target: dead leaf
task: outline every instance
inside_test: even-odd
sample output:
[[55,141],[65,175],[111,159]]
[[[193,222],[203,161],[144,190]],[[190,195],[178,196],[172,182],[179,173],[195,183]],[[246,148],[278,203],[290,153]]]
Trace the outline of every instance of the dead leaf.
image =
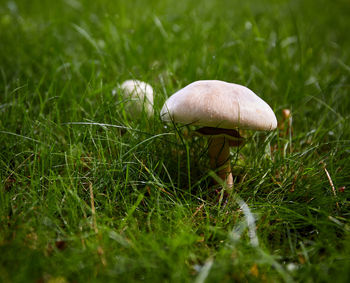
[[258,267],[257,264],[255,264],[250,268],[250,272],[254,277],[258,277],[259,275]]
[[55,245],[57,249],[62,251],[62,250],[66,249],[67,245],[67,244],[66,242],[62,240],[59,240],[55,242]]
[[298,257],[299,261],[301,264],[305,264],[306,261],[303,255],[299,255]]
[[343,187],[339,187],[338,190],[340,193],[344,193],[346,188],[345,186],[341,186]]

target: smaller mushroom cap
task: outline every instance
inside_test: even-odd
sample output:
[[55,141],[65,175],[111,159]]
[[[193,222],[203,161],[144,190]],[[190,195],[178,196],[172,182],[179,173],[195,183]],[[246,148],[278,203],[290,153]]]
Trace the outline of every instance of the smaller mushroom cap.
[[235,129],[239,128],[243,129],[260,130],[274,130],[277,126],[277,120],[275,115],[269,105],[248,88],[240,85],[216,80],[195,81],[174,94],[165,102],[160,114],[163,121],[168,122],[173,121],[179,123],[227,129]]
[[145,82],[137,80],[127,80],[122,83],[120,87],[122,95],[125,100],[124,104],[128,111],[133,115],[140,115],[144,109],[147,115],[152,116],[153,114],[153,89],[150,85]]

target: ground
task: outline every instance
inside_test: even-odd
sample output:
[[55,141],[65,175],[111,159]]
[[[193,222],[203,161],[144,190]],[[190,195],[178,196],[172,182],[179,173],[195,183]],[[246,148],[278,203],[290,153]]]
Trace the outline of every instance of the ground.
[[[350,151],[349,96],[350,76],[349,2],[345,0],[332,1],[320,0],[184,1],[31,0],[3,0],[0,4],[0,282],[93,282],[104,281],[201,282],[292,281],[303,282],[350,282],[350,166],[348,160]],[[247,140],[245,145],[231,151],[235,183],[226,200],[216,193],[209,164],[205,139],[191,135],[193,127],[161,123],[159,112],[166,98],[189,83],[203,79],[216,79],[246,85],[266,101],[276,113],[280,128],[272,132],[242,131]],[[147,81],[154,89],[154,117],[129,115],[118,86],[127,78]],[[283,121],[283,109],[290,109],[292,119]]]

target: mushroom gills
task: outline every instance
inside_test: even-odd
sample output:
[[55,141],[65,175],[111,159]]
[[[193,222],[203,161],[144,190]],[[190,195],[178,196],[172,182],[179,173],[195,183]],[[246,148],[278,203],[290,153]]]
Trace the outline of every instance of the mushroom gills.
[[226,129],[211,127],[203,127],[196,130],[195,129],[195,134],[202,136],[219,138],[220,137],[224,137],[228,140],[229,146],[233,147],[242,145],[245,141],[244,137],[240,135],[239,131],[232,129]]

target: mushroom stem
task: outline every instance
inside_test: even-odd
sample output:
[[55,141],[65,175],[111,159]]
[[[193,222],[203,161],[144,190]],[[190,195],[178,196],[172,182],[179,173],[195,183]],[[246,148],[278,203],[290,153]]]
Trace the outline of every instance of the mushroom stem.
[[224,181],[228,188],[233,188],[233,178],[231,170],[230,159],[230,152],[229,147],[230,149],[229,139],[221,136],[222,137],[214,137],[210,138],[209,143],[208,153],[210,158],[210,164],[213,169],[217,170],[217,175]]

